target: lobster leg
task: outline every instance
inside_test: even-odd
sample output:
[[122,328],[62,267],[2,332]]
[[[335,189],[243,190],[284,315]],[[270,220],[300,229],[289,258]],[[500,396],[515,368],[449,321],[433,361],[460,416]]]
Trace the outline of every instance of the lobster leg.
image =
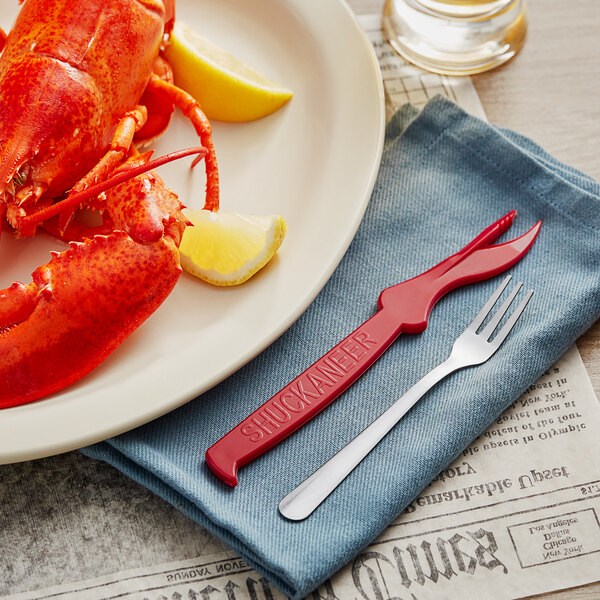
[[128,153],[135,133],[145,124],[147,117],[147,109],[140,105],[128,112],[121,118],[115,131],[111,145],[107,152],[92,170],[73,186],[70,193],[77,193],[96,183],[105,179],[116,167],[120,165]]
[[[147,118],[147,109],[141,105],[125,114],[118,123],[110,148],[92,170],[73,186],[69,194],[77,194],[92,185],[107,178],[113,170],[119,166],[128,154],[135,132],[142,128]],[[67,227],[73,215],[74,210],[62,212],[59,221],[59,230],[64,231]]]
[[[208,153],[204,158],[207,178],[206,191],[206,197],[204,209],[212,211],[217,211],[219,207],[219,179],[217,162],[212,137],[212,131],[210,123],[196,100],[189,94],[175,85],[163,80],[158,75],[152,75],[148,84],[148,89],[173,103],[192,123],[201,140],[202,145],[207,149]],[[194,166],[198,159],[191,165]]]
[[[25,217],[27,213],[25,207],[32,205],[38,205],[46,189],[44,185],[33,184],[23,188],[18,191],[15,197],[17,203],[9,203],[6,209],[6,214],[8,221],[15,229],[19,229],[20,220]],[[27,235],[19,231],[19,236]],[[30,235],[33,235],[35,231],[33,229]]]
[[[147,85],[139,102],[148,108],[148,118],[144,126],[138,131],[136,131],[134,142],[139,147],[146,148],[164,133],[168,127],[175,109],[173,103],[161,95],[153,92]],[[170,64],[160,54],[155,60],[153,66],[153,74],[157,75],[161,79],[170,83],[174,81],[173,73]]]

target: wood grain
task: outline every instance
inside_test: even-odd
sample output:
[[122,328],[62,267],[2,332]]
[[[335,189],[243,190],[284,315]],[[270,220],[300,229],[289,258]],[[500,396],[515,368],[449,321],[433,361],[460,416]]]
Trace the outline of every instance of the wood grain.
[[[518,56],[502,67],[471,77],[491,123],[513,129],[531,138],[560,160],[587,173],[596,179],[600,179],[600,163],[598,156],[600,133],[600,59],[597,34],[600,29],[600,13],[596,0],[579,0],[575,2],[560,0],[529,0],[527,4],[529,27],[526,44]],[[578,340],[577,344],[597,395],[600,395],[600,321]],[[599,583],[534,597],[547,600],[596,600],[600,598],[600,572]],[[384,0],[347,0],[350,7],[358,14],[371,14],[381,12]]]

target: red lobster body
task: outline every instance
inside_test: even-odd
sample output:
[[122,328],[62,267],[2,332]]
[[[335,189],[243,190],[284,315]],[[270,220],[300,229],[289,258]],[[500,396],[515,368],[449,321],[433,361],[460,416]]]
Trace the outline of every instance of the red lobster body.
[[15,26],[9,35],[0,63],[0,185],[7,186],[17,172],[25,165],[29,182],[47,186],[46,192],[50,197],[62,194],[69,189],[94,166],[109,147],[119,120],[138,104],[152,73],[152,68],[162,43],[164,10],[161,2],[142,3],[135,0],[104,0],[90,1],[48,0],[42,1],[28,0],[23,6]]
[[113,174],[130,157],[121,169],[147,161],[147,156],[138,156],[132,144],[133,136],[144,142],[161,133],[166,127],[175,104],[190,118],[207,150],[207,208],[216,208],[218,200],[218,178],[209,124],[194,99],[171,84],[170,69],[160,54],[174,20],[174,0],[26,0],[0,58],[0,221],[21,235],[32,235],[39,224],[72,243],[66,252],[53,254],[52,261],[34,271],[32,284],[15,283],[0,293],[0,408],[38,399],[75,382],[99,364],[161,304],[173,288],[180,274],[178,247],[186,222],[180,211],[182,205],[154,172],[139,175],[90,201],[89,206],[103,210],[103,224],[87,228],[72,220],[73,209],[63,210],[58,219],[47,221],[46,213],[67,203],[51,205],[65,194],[79,192]]

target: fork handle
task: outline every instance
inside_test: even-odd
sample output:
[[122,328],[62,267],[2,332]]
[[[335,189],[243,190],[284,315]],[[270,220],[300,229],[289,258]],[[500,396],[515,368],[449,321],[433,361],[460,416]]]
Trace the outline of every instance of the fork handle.
[[297,430],[332,402],[367,370],[402,332],[404,324],[393,311],[382,308],[318,360],[214,444],[206,452],[206,462],[215,475],[231,486],[237,485],[237,469],[261,455]]
[[413,386],[389,408],[321,467],[281,500],[279,510],[282,515],[291,520],[304,520],[323,502],[384,437],[422,396],[441,380],[464,365],[457,361],[455,357],[451,356],[448,359],[433,369]]

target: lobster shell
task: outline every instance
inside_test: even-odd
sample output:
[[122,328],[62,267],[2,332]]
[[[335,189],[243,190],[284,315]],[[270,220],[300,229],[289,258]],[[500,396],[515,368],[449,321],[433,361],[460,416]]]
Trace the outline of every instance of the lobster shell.
[[[141,174],[89,201],[88,205],[104,212],[103,224],[88,228],[72,221],[73,203],[66,209],[69,199],[55,203],[55,199],[72,190],[72,198],[78,199],[78,192],[110,176],[130,153],[132,163],[147,161],[146,155],[138,157],[132,142],[135,133],[147,140],[163,131],[176,105],[189,117],[206,148],[207,188],[213,210],[218,206],[218,177],[209,124],[196,101],[170,82],[170,70],[161,53],[174,20],[174,0],[26,0],[0,57],[0,221],[5,217],[19,235],[32,235],[40,224],[63,239],[72,240],[68,251],[53,254],[51,261],[35,270],[31,284],[15,283],[0,292],[0,407],[8,407],[44,397],[75,382],[101,363],[164,301],[176,283],[180,273],[178,245],[187,222],[180,211],[182,204],[154,172]],[[146,98],[151,110],[150,133],[144,131],[148,110]],[[47,222],[52,210],[60,215]]]

